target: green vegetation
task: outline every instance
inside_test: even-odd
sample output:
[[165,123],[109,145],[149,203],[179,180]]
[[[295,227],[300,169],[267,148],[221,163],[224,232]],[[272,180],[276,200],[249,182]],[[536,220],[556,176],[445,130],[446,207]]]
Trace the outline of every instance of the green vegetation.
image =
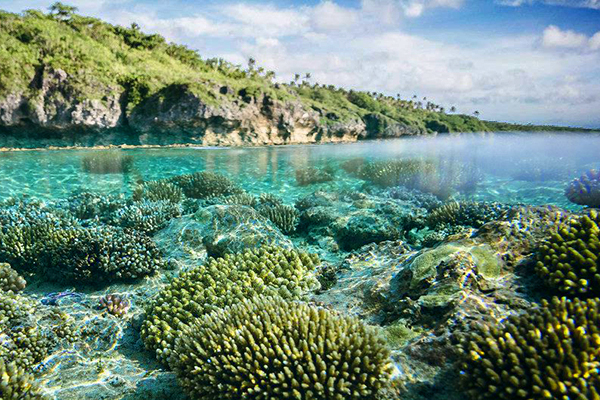
[[598,355],[600,351],[600,315],[598,298],[585,301],[561,299],[554,297],[551,302],[543,301],[540,308],[529,310],[522,315],[509,317],[502,325],[485,325],[463,336],[460,343],[463,359],[461,375],[464,386],[473,399],[507,400],[520,399],[598,399],[600,395],[600,378],[598,370]]
[[475,117],[459,114],[447,114],[444,108],[430,102],[418,101],[415,96],[408,100],[376,93],[347,90],[329,85],[309,84],[310,73],[300,80],[300,74],[289,84],[273,83],[275,73],[256,66],[256,61],[250,58],[247,69],[216,58],[204,59],[187,47],[169,43],[160,35],[143,33],[137,24],[126,27],[111,25],[95,18],[78,15],[75,8],[56,2],[47,14],[33,9],[17,14],[0,11],[0,100],[11,94],[21,94],[28,99],[26,107],[35,107],[41,96],[44,76],[62,69],[68,79],[68,91],[51,91],[45,94],[58,102],[67,101],[99,100],[105,104],[118,97],[126,111],[124,125],[134,112],[144,115],[175,103],[183,96],[191,94],[207,105],[216,107],[236,102],[242,106],[267,96],[269,101],[298,102],[318,113],[322,127],[334,126],[343,122],[362,121],[367,127],[367,137],[380,137],[433,132],[460,132],[506,130],[559,130],[567,128],[526,126],[482,121]]
[[175,351],[171,363],[183,387],[192,399],[321,399],[325,400],[344,399],[376,399],[379,391],[388,384],[391,370],[390,353],[384,342],[373,329],[362,324],[358,319],[339,315],[326,309],[276,298],[257,297],[205,316],[184,329],[183,333],[176,341]]

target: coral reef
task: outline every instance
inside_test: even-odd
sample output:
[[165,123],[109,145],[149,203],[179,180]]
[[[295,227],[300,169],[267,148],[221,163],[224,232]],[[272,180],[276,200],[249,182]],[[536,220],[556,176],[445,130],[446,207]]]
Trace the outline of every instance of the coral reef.
[[319,261],[317,256],[293,250],[286,250],[275,247],[266,246],[257,250],[250,250],[234,255],[228,255],[223,258],[211,258],[204,264],[181,275],[159,293],[150,309],[142,327],[142,337],[147,348],[155,353],[159,360],[166,363],[171,355],[175,339],[184,325],[190,324],[197,318],[209,312],[261,294],[268,295],[277,295],[290,299],[298,299],[306,292],[319,286],[312,273]]
[[400,238],[401,232],[385,218],[376,215],[368,214],[356,214],[349,217],[346,222],[338,229],[335,237],[339,245],[346,250],[353,250],[361,247],[366,244],[379,242],[387,240],[394,240]]
[[253,207],[257,205],[259,200],[254,196],[247,193],[239,193],[241,194],[236,194],[223,197],[214,200],[218,200],[218,204],[231,205],[241,205]]
[[136,186],[133,192],[132,197],[134,201],[140,201],[144,200],[153,202],[160,201],[167,201],[173,203],[178,203],[182,201],[184,197],[182,189],[176,185],[172,183],[164,181],[148,181]]
[[117,294],[108,294],[100,298],[99,302],[101,307],[111,314],[116,316],[121,317],[125,316],[129,310],[131,306],[131,302],[126,298],[128,297]]
[[571,300],[554,297],[551,302],[543,301],[541,307],[517,316],[510,316],[500,327],[496,324],[481,325],[474,331],[462,336],[460,340],[460,348],[463,355],[462,372],[462,382],[473,399],[503,399],[510,400],[518,398],[537,399],[597,399],[600,395],[600,380],[597,357],[600,350],[600,305],[597,299],[584,301],[577,299]]
[[57,204],[61,207],[67,210],[76,218],[83,220],[96,219],[103,222],[107,222],[112,216],[112,214],[126,205],[126,201],[123,197],[106,195],[97,193],[83,192],[69,197],[64,201]]
[[296,182],[298,186],[305,186],[318,183],[322,183],[332,181],[334,177],[331,171],[326,170],[313,167],[307,167],[309,168],[299,169],[295,170]]
[[85,155],[82,159],[82,169],[86,172],[96,174],[105,174],[128,173],[133,169],[134,157],[119,151],[102,151],[96,150],[89,154]]
[[0,293],[0,330],[2,338],[2,346],[0,346],[0,359],[10,360],[20,367],[26,368],[30,368],[44,358],[48,352],[50,344],[47,338],[43,336],[37,328],[29,319],[34,311],[34,303],[22,296],[14,294],[10,293]]
[[383,193],[387,196],[393,199],[399,200],[408,201],[419,207],[423,208],[430,211],[443,205],[443,202],[433,195],[429,193],[425,193],[415,189],[409,189],[402,186],[389,188]]
[[430,174],[435,172],[435,166],[430,162],[419,160],[409,160],[381,161],[371,162],[364,165],[358,171],[358,176],[363,179],[368,181],[378,186],[387,187],[400,185],[412,188],[416,187],[420,179],[426,174]]
[[8,362],[0,356],[0,397],[4,400],[49,400],[49,398],[42,394],[32,375],[14,363]]
[[600,243],[599,239],[600,225],[600,215],[598,210],[592,209],[587,213],[561,225],[556,233],[552,234],[539,248],[536,270],[549,286],[569,295],[581,295],[600,296]]
[[600,170],[590,170],[584,174],[579,178],[574,179],[569,185],[566,190],[566,197],[573,203],[590,207],[600,208]]
[[171,219],[181,216],[183,211],[181,206],[165,200],[155,201],[141,200],[143,201],[137,201],[118,210],[114,214],[110,222],[111,224],[125,228],[130,228],[148,235],[151,235],[164,228]]
[[291,248],[292,244],[286,236],[282,234],[272,222],[258,213],[255,209],[246,206],[234,205],[216,205],[200,209],[194,216],[195,220],[202,224],[200,235],[209,256],[218,257],[230,253],[236,253],[266,245],[275,245],[282,247]]
[[15,293],[22,291],[26,286],[27,283],[25,279],[18,274],[15,270],[11,268],[10,264],[6,263],[0,263],[0,291],[5,291],[3,292],[11,291]]
[[257,208],[260,214],[268,219],[272,222],[285,234],[293,233],[298,225],[299,213],[295,207],[281,204],[276,205],[262,205]]
[[203,199],[236,194],[240,194],[244,191],[227,177],[217,173],[206,171],[202,171],[191,174],[181,175],[169,179],[166,181],[172,183],[181,188],[185,196],[192,198]]
[[70,228],[57,230],[43,243],[37,243],[38,254],[43,255],[44,262],[42,272],[50,280],[77,283],[90,283],[94,284],[137,279],[151,274],[163,267],[165,263],[158,249],[151,239],[144,235],[127,232],[115,227],[104,226],[87,228]]
[[375,399],[380,390],[387,385],[391,373],[390,354],[383,341],[373,330],[353,318],[340,316],[321,308],[274,298],[257,297],[204,316],[185,328],[176,340],[175,349],[170,361],[182,385],[192,398],[212,399],[279,398],[314,399]]
[[490,221],[502,219],[510,209],[509,205],[498,203],[476,202],[450,202],[431,211],[427,218],[427,225],[433,229],[440,229],[447,226],[469,226],[477,228]]

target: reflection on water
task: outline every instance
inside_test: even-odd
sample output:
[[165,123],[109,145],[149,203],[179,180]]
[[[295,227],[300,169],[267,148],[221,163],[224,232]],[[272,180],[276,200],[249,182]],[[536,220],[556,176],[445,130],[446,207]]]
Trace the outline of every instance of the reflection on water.
[[[88,191],[115,194],[130,193],[132,185],[139,180],[154,180],[199,171],[212,171],[226,174],[250,193],[273,192],[291,201],[318,188],[330,190],[360,189],[365,182],[366,172],[356,173],[359,165],[369,163],[371,168],[396,168],[399,181],[381,182],[387,178],[383,174],[370,180],[377,186],[391,186],[402,183],[400,178],[407,179],[405,168],[392,164],[401,160],[413,161],[430,167],[420,169],[419,183],[412,182],[409,186],[445,197],[467,198],[476,200],[536,204],[552,204],[567,207],[574,207],[563,195],[569,181],[590,169],[598,167],[597,150],[600,146],[600,138],[596,135],[521,135],[512,135],[417,138],[347,144],[250,148],[214,149],[190,148],[143,149],[100,151],[84,150],[29,151],[0,154],[0,184],[4,190],[0,195],[3,199],[17,195],[28,195],[49,199],[62,198],[75,192]],[[296,177],[301,174],[310,181],[310,169],[334,174],[334,179],[314,185],[304,184],[298,187]],[[343,167],[355,163],[354,170]]]

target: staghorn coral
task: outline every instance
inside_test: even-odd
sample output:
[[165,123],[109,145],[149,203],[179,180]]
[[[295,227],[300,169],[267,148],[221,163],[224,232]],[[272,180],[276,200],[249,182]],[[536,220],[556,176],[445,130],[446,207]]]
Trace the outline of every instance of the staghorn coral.
[[334,178],[333,174],[329,171],[313,167],[307,167],[309,168],[299,169],[295,171],[296,181],[298,186],[307,186],[312,184],[328,182],[333,180]]
[[63,202],[58,205],[65,209],[75,217],[82,220],[95,219],[104,222],[108,221],[111,217],[113,213],[126,205],[125,199],[117,196],[109,196],[97,193],[83,192],[71,196]]
[[106,226],[101,227],[57,229],[44,243],[40,243],[38,250],[45,262],[42,272],[47,278],[56,281],[100,283],[137,279],[151,274],[165,265],[160,252],[152,240],[146,236],[124,231],[118,228]]
[[41,334],[36,325],[29,320],[35,309],[35,305],[25,297],[8,292],[9,293],[0,293],[0,336],[2,344],[0,347],[0,359],[5,359],[15,363],[18,367],[29,368],[42,360],[48,353],[50,344],[47,338]]
[[295,207],[281,204],[277,205],[263,205],[258,207],[257,209],[261,215],[265,217],[275,224],[283,233],[288,234],[293,233],[296,229],[299,219],[299,212]]
[[120,151],[102,151],[94,150],[91,154],[85,155],[82,159],[82,169],[86,172],[96,174],[105,174],[128,173],[132,171],[134,160],[133,155],[127,155]]
[[241,205],[253,207],[258,204],[257,198],[250,194],[246,193],[239,193],[241,194],[236,194],[222,197],[217,199],[215,199],[217,204],[232,205]]
[[122,208],[115,212],[111,220],[111,224],[125,228],[129,228],[150,235],[165,227],[169,220],[181,216],[183,211],[181,206],[168,201],[152,201],[144,200],[135,202]]
[[599,355],[600,351],[600,304],[598,299],[584,301],[577,299],[572,300],[555,298],[550,303],[543,299],[541,307],[519,316],[511,316],[501,326],[491,325],[481,325],[474,331],[460,337],[459,348],[463,356],[461,376],[463,384],[473,399],[507,400],[518,399],[596,399],[600,397]]
[[207,313],[257,295],[278,295],[285,298],[298,299],[307,291],[316,288],[318,284],[312,273],[318,263],[318,257],[311,254],[269,246],[233,255],[227,255],[223,258],[211,258],[203,265],[184,273],[161,291],[147,313],[148,317],[143,323],[141,332],[146,348],[154,352],[160,361],[166,363],[171,355],[175,339],[179,334],[182,327],[193,322],[197,318]]
[[550,238],[541,245],[538,252],[538,261],[536,265],[536,270],[549,286],[569,295],[587,295],[600,296],[600,213],[593,209],[586,214],[561,224],[557,232],[552,234]]
[[131,306],[130,301],[124,296],[117,294],[108,294],[100,298],[99,302],[101,307],[107,310],[111,314],[115,316],[122,317],[126,315],[129,310]]
[[11,291],[16,293],[21,291],[25,288],[27,283],[25,279],[18,274],[15,270],[11,268],[10,264],[6,263],[0,263],[0,290],[5,291]]
[[257,297],[197,319],[176,339],[175,350],[170,362],[186,392],[194,399],[283,399],[287,398],[304,399],[375,399],[380,390],[387,385],[391,372],[390,353],[383,341],[374,331],[354,318],[341,316],[321,308],[275,298]]
[[276,206],[284,204],[283,203],[283,201],[277,196],[271,193],[261,193],[259,197],[259,203],[262,205]]
[[490,221],[502,219],[506,213],[511,207],[505,204],[491,202],[450,202],[431,211],[427,218],[427,225],[433,229],[438,229],[442,227],[463,226],[469,226],[477,228]]
[[182,189],[176,185],[172,183],[164,181],[149,181],[135,187],[132,195],[133,201],[140,201],[145,200],[153,202],[158,201],[167,201],[173,203],[178,203],[182,201],[184,197]]
[[48,400],[48,397],[42,394],[32,375],[24,370],[24,368],[19,366],[13,362],[8,362],[0,356],[0,398],[4,400]]
[[360,168],[358,172],[359,177],[381,187],[387,187],[401,185],[408,187],[415,187],[424,174],[430,174],[435,172],[435,166],[430,162],[420,160],[408,159],[406,160],[380,161],[367,163]]
[[600,171],[590,170],[584,174],[579,178],[574,179],[567,188],[565,195],[573,203],[590,207],[600,208]]
[[185,196],[192,198],[205,199],[242,193],[244,191],[240,188],[227,177],[213,172],[204,171],[173,177],[166,181],[174,184],[182,189]]

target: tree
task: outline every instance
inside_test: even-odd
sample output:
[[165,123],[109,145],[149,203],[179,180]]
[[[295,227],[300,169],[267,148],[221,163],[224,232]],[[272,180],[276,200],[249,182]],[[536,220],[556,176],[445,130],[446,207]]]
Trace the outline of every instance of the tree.
[[311,73],[306,73],[304,79],[308,81],[309,80],[311,79]]
[[77,10],[77,7],[69,6],[59,2],[57,2],[49,7],[50,14],[56,17],[57,19],[65,21],[70,19]]
[[298,81],[300,78],[300,74],[296,73],[295,75],[294,73],[294,82],[298,82]]
[[253,71],[256,64],[256,60],[252,57],[251,56],[248,60],[248,69],[249,71]]
[[450,108],[450,112],[454,113],[455,111],[456,113],[456,108],[457,107],[453,106]]
[[475,117],[479,117],[480,114],[479,111],[475,110],[477,111],[473,111],[475,112],[473,113]]

